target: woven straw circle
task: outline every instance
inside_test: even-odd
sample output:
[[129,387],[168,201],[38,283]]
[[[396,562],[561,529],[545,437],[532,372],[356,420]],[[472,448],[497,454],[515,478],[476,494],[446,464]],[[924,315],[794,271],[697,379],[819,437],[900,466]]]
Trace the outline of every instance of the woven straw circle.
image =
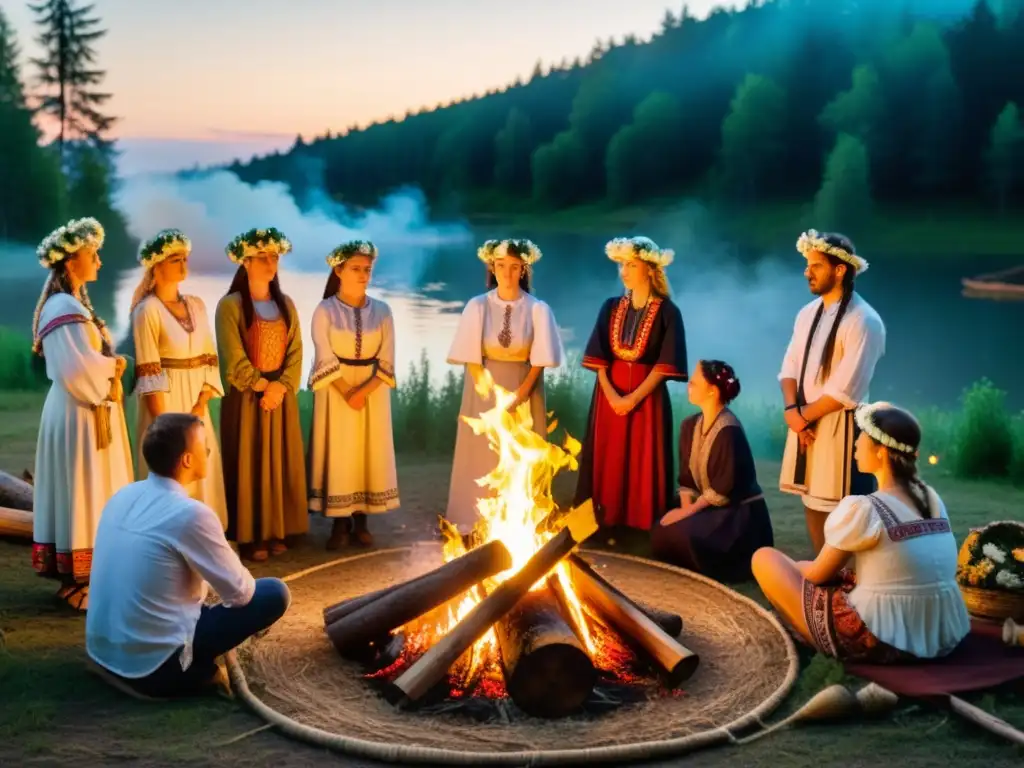
[[288,736],[342,752],[390,762],[477,765],[544,765],[626,761],[681,754],[698,748],[734,741],[733,732],[757,724],[781,703],[797,679],[798,661],[793,641],[776,619],[753,601],[713,581],[685,570],[629,556],[604,553],[588,555],[606,578],[632,597],[683,616],[684,628],[679,642],[699,654],[702,662],[693,677],[682,685],[685,694],[625,705],[610,713],[549,721],[523,717],[510,723],[479,723],[465,717],[398,711],[361,679],[362,667],[339,657],[323,630],[322,610],[326,605],[403,581],[437,567],[441,551],[434,544],[372,552],[327,563],[287,577],[293,600],[287,615],[265,635],[243,646],[228,662],[236,694],[259,715]]

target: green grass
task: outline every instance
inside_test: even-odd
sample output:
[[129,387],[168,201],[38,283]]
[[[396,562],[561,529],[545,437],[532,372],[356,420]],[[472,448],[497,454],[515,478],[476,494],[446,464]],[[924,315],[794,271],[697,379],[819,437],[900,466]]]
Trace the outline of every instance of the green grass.
[[[0,764],[25,765],[77,761],[91,765],[126,763],[149,766],[195,765],[294,768],[330,760],[320,750],[291,742],[267,730],[226,745],[264,724],[231,703],[213,700],[147,705],[128,699],[104,686],[84,670],[84,619],[56,603],[52,584],[32,574],[27,543],[0,541]],[[747,747],[717,749],[688,758],[686,765],[737,765],[817,768],[822,765],[875,766],[891,758],[906,768],[953,764],[961,768],[984,768],[1018,762],[1024,753],[946,714],[911,704],[890,719],[804,727],[774,735]],[[396,546],[423,538],[444,506],[450,462],[449,437],[436,432],[434,425],[451,418],[456,382],[439,391],[428,388],[426,370],[418,365],[396,396],[398,444],[407,438],[420,441],[398,457],[403,508],[374,523],[379,547]],[[1019,519],[1023,493],[1004,480],[971,480],[955,476],[956,462],[943,460],[936,466],[924,466],[924,476],[944,497],[958,542],[973,528],[996,519]],[[0,392],[0,468],[16,474],[31,464],[43,393]],[[799,559],[809,554],[802,512],[797,498],[777,492],[778,461],[761,459],[757,467],[772,515],[777,545]],[[327,527],[317,518],[307,543],[252,569],[256,575],[285,575],[336,557],[322,549]],[[551,382],[549,408],[578,435],[589,395],[588,381],[578,372]],[[989,384],[979,384],[962,413],[921,414],[936,449],[948,450],[972,410],[970,403],[984,403],[989,410],[1001,407]],[[841,666],[822,657],[806,656],[798,685],[776,717],[782,716],[834,681],[860,685],[844,676]],[[976,705],[1024,728],[1024,700],[1019,694],[1004,692],[970,698]],[[749,429],[763,431],[762,451],[772,444],[773,422],[782,418],[770,408],[739,410]],[[556,501],[567,503],[574,489],[575,475],[565,472],[555,480]],[[762,601],[755,584],[738,585],[739,592]],[[648,554],[644,540],[629,542],[629,552]],[[303,394],[303,410],[308,419],[309,394]]]

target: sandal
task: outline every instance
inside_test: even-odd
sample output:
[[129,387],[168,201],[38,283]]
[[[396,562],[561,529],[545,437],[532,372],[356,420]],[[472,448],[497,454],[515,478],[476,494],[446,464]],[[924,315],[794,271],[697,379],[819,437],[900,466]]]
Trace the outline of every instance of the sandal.
[[270,554],[276,556],[285,553],[288,549],[284,541],[275,541],[270,544],[269,550]]
[[83,612],[87,611],[89,584],[73,584],[62,587],[57,593],[57,597],[75,610]]

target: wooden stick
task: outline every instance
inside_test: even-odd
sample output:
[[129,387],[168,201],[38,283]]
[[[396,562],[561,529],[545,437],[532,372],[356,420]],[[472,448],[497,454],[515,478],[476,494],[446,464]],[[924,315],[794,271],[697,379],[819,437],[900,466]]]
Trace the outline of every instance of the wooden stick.
[[662,668],[667,674],[667,683],[674,688],[693,675],[699,664],[699,656],[680,644],[614,588],[594,578],[588,570],[571,561],[570,566],[574,585],[582,597],[610,623],[641,646]]
[[1024,733],[1003,720],[953,695],[946,695],[948,706],[954,713],[992,733],[1019,745],[1024,747]]
[[21,479],[0,470],[0,507],[5,507],[13,509],[31,512],[34,507],[34,491],[33,486]]
[[0,536],[7,536],[31,540],[33,536],[33,512],[0,506]]
[[572,565],[588,572],[590,576],[602,584],[605,588],[613,591],[640,611],[657,624],[664,632],[673,637],[677,637],[681,634],[683,627],[683,620],[680,616],[632,599],[601,576],[590,562],[577,553],[573,553],[568,558]]
[[386,638],[390,631],[404,625],[465,592],[481,581],[511,567],[512,559],[506,547],[499,541],[492,541],[420,577],[390,589],[382,596],[361,606],[326,627],[326,632],[340,654],[361,656],[369,645]]
[[388,687],[386,696],[395,704],[407,705],[418,700],[443,678],[459,657],[487,632],[490,627],[510,612],[529,590],[575,547],[599,529],[590,500],[568,514],[565,527],[538,550],[519,572],[500,584],[482,601],[475,606],[452,630],[433,646]]

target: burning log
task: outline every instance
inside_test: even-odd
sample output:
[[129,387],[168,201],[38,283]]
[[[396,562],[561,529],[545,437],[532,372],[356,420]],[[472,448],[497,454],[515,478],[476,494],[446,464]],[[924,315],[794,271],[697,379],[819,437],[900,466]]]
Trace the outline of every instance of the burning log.
[[5,507],[13,509],[31,512],[34,507],[34,491],[33,486],[21,479],[0,470],[0,507]]
[[532,587],[580,543],[597,531],[597,525],[591,501],[587,501],[567,515],[565,527],[538,550],[518,572],[500,584],[483,600],[474,607],[452,630],[433,646],[388,687],[388,697],[392,702],[405,704],[418,700],[443,678],[454,663],[498,621],[508,614]]
[[419,617],[465,592],[481,581],[511,567],[512,559],[506,547],[499,541],[492,541],[418,578],[387,589],[374,600],[363,602],[345,615],[329,624],[325,630],[338,651],[343,655],[361,655],[369,645],[386,637],[390,631]]
[[677,637],[681,634],[683,626],[683,619],[677,614],[671,613],[638,601],[634,601],[616,588],[597,572],[593,565],[575,552],[567,558],[575,567],[585,571],[595,580],[599,582],[602,586],[615,592],[624,600],[628,602],[654,622],[667,634],[673,637]]
[[693,675],[699,663],[699,656],[683,646],[665,632],[618,590],[608,583],[595,577],[593,570],[581,566],[573,561],[571,567],[574,587],[588,604],[624,635],[638,644],[666,671],[668,684],[673,688]]
[[597,680],[597,672],[586,650],[563,615],[555,592],[549,586],[540,590],[529,592],[518,602],[509,614],[495,625],[508,693],[517,706],[529,715],[547,718],[563,717],[578,711],[588,698]]

